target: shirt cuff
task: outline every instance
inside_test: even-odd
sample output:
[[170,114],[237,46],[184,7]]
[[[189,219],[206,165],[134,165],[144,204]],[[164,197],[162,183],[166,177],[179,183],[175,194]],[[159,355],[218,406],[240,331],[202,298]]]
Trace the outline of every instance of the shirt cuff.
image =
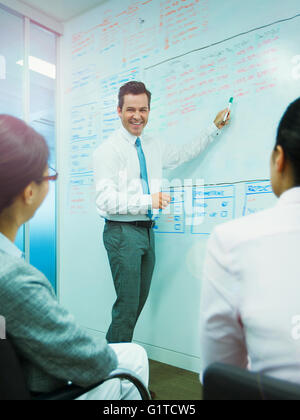
[[143,208],[143,210],[144,208],[146,213],[148,210],[152,210],[152,196],[148,194],[147,195],[143,195],[141,200],[141,204]]
[[208,130],[208,135],[211,136],[219,136],[221,134],[221,130],[216,126],[214,122],[213,122],[209,125]]

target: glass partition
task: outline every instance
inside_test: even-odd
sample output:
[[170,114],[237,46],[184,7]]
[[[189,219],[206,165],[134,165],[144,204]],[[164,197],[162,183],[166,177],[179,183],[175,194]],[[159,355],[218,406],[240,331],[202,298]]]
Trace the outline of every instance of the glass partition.
[[[48,144],[50,151],[50,156],[49,165],[54,168],[56,167],[55,133],[55,98],[56,76],[56,35],[48,31],[33,23],[30,24],[30,53],[29,57],[30,79],[30,124],[33,128],[44,136]],[[55,288],[56,282],[56,233],[55,200],[56,192],[55,183],[49,182],[49,193],[46,199],[30,223],[30,262],[37,268],[45,274]]]
[[[0,6],[0,113],[12,115],[22,119],[30,117],[29,124],[37,131],[44,136],[49,146],[50,152],[49,166],[56,167],[55,126],[56,105],[55,100],[56,78],[56,47],[57,35],[30,21],[30,35],[25,29],[25,18],[12,12],[8,9]],[[56,190],[55,184],[51,183],[48,197],[29,224],[29,229],[20,228],[16,242],[17,246],[24,252],[24,246],[25,240],[30,243],[29,251],[30,263],[43,272],[56,290]],[[30,79],[26,78],[24,64],[28,61],[24,59],[25,45],[29,45],[28,60]]]
[[[23,67],[17,63],[23,60],[24,48],[24,21],[22,17],[18,15],[9,12],[0,6],[0,26],[1,30],[0,43],[0,114],[8,114],[19,118],[23,118]],[[16,244],[24,252],[24,228],[22,227],[18,233]]]

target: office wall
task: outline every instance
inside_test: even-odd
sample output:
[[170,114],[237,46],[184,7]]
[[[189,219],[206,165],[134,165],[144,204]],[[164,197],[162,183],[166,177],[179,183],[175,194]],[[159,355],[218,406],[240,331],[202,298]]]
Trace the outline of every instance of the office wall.
[[284,2],[271,0],[246,2],[231,0],[224,2],[216,0],[125,0],[111,1],[68,23],[65,28],[62,51],[63,67],[63,121],[62,140],[59,149],[59,169],[62,176],[60,200],[60,299],[84,326],[103,337],[109,325],[111,309],[115,296],[108,263],[102,240],[103,221],[99,219],[95,211],[92,159],[92,151],[120,125],[116,110],[118,88],[127,81],[135,79],[145,81],[154,95],[148,131],[165,142],[179,145],[187,143],[212,121],[219,110],[225,108],[230,97],[234,97],[232,122],[222,135],[202,156],[174,171],[165,173],[167,187],[172,186],[172,214],[156,214],[157,263],[149,299],[136,328],[134,339],[145,346],[151,358],[195,371],[199,369],[200,349],[198,337],[199,303],[203,262],[208,237],[215,225],[269,207],[275,203],[269,180],[269,158],[275,139],[276,128],[285,107],[300,94],[299,41],[300,4],[295,0]]

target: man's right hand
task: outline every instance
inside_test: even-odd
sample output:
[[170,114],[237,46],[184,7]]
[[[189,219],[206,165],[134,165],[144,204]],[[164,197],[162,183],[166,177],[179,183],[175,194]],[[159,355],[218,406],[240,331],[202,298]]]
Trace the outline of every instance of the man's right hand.
[[171,200],[171,196],[168,194],[166,194],[161,192],[159,193],[152,194],[152,208],[155,209],[165,209],[170,204]]

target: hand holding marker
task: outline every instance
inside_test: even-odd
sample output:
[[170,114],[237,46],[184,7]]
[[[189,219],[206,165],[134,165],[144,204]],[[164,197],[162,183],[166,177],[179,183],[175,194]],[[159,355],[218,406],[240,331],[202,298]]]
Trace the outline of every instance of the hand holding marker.
[[230,114],[231,107],[233,103],[234,98],[232,96],[229,101],[228,108],[227,107],[228,111],[225,115],[223,121],[223,123],[226,123],[227,119]]

